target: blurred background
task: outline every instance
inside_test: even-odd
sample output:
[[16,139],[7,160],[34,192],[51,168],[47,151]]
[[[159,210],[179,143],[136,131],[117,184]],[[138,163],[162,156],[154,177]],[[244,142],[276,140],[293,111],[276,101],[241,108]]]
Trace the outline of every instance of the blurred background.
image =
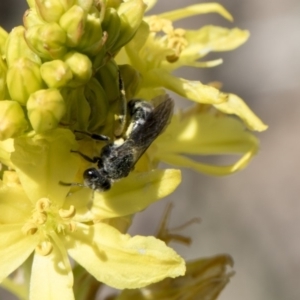
[[[186,259],[191,259],[223,253],[227,253],[234,257],[236,274],[220,296],[219,300],[293,300],[300,299],[300,240],[299,236],[300,222],[300,201],[299,197],[300,185],[298,174],[300,167],[300,139],[300,0],[271,1],[251,0],[221,0],[219,1],[233,16],[235,22],[231,23],[216,14],[203,15],[175,23],[175,26],[195,29],[207,24],[248,29],[251,34],[249,41],[237,50],[214,54],[208,58],[221,57],[224,61],[223,65],[210,69],[196,69],[182,70],[181,76],[206,83],[212,81],[219,81],[223,83],[223,91],[237,94],[245,100],[252,109],[270,127],[266,132],[257,134],[261,142],[261,150],[248,167],[243,171],[228,177],[220,178],[209,177],[183,169],[183,182],[175,193],[163,201],[152,206],[136,217],[131,230],[132,233],[154,234],[161,219],[164,208],[171,201],[175,204],[171,217],[170,227],[175,227],[194,217],[200,217],[202,221],[185,229],[182,233],[193,237],[193,244],[189,247],[173,245]],[[26,0],[0,0],[0,25],[9,31],[22,22],[22,16],[26,8]],[[158,13],[205,1],[160,0],[150,14]],[[12,299],[4,291],[0,299]]]

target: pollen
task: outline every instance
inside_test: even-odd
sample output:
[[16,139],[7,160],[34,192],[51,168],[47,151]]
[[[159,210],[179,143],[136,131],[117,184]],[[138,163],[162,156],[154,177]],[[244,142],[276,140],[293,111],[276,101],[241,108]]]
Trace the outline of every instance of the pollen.
[[171,21],[166,19],[160,18],[157,16],[152,16],[147,19],[149,26],[150,32],[155,33],[155,38],[160,40],[166,48],[170,50],[170,54],[166,55],[166,60],[170,63],[176,62],[180,57],[181,52],[189,45],[185,37],[186,31],[181,28],[176,28],[175,30]]

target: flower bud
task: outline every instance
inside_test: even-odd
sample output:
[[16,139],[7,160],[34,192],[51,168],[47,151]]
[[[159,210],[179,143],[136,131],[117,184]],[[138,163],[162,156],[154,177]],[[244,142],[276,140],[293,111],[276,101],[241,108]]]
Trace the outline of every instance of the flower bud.
[[111,8],[109,7],[117,9],[120,5],[122,2],[122,0],[107,0],[106,3],[106,7]]
[[30,8],[34,8],[35,6],[35,0],[26,0],[28,5]]
[[82,7],[85,12],[89,12],[91,9],[94,3],[94,0],[75,0],[75,3],[73,3],[81,7]]
[[7,71],[7,67],[3,59],[0,56],[0,100],[6,99],[8,95],[7,87],[6,82]]
[[106,48],[109,50],[114,44],[117,40],[119,36],[121,25],[121,21],[119,16],[117,12],[114,8],[107,8],[105,12],[104,20],[102,22],[102,30],[106,32],[107,32],[107,39],[105,43]]
[[89,120],[89,125],[88,130],[91,132],[96,132],[99,130],[100,126],[104,125],[108,112],[108,102],[107,95],[105,91],[97,79],[93,77],[85,87],[85,92],[84,92],[87,100],[91,108],[91,114]]
[[99,82],[105,91],[106,92],[108,101],[110,102],[118,100],[120,98],[119,81],[118,67],[114,61],[111,60],[106,63],[104,67],[100,68],[96,74],[95,73],[95,77]]
[[86,13],[80,6],[75,5],[64,14],[62,16],[59,21],[59,24],[63,30],[67,33],[67,39],[66,43],[68,47],[73,47],[77,46],[82,36],[84,31],[84,27],[87,14]]
[[46,23],[37,13],[36,9],[35,8],[31,8],[27,10],[26,10],[24,15],[23,18],[24,27],[27,29],[34,26],[39,25],[46,24]]
[[17,60],[24,57],[36,63],[40,64],[41,62],[39,56],[30,49],[27,44],[24,37],[25,29],[23,26],[18,26],[13,29],[10,33],[7,40],[6,45],[6,60],[9,67]]
[[73,75],[73,79],[70,81],[68,85],[72,87],[77,87],[84,84],[89,81],[92,75],[92,64],[89,58],[85,55],[78,52],[72,51],[71,50],[64,58],[64,62],[68,65],[71,70]]
[[28,117],[33,128],[37,133],[43,132],[48,130],[53,129],[57,126],[63,116],[65,112],[65,105],[64,100],[60,93],[57,89],[48,89],[44,90],[40,90],[32,94],[28,100],[27,105]]
[[64,88],[60,91],[63,97],[66,105],[66,113],[63,118],[62,123],[66,124],[70,124],[70,130],[76,130],[87,131],[91,112],[91,108],[84,94],[84,86],[75,89],[73,88]]
[[27,129],[28,125],[23,111],[21,107],[18,102],[14,101],[6,100],[2,100],[4,101],[0,101],[0,139],[1,141],[9,138],[14,137],[22,133]]
[[74,4],[75,0],[35,0],[36,4],[35,8],[36,7],[37,11],[42,18],[47,22],[57,22],[62,15]]
[[101,38],[103,37],[100,18],[95,16],[94,14],[88,14],[86,20],[83,32],[83,34],[80,40],[77,48],[81,50],[80,51],[85,53],[85,54],[93,56],[97,54],[102,47],[105,41],[105,40]]
[[147,7],[143,0],[131,0],[122,3],[117,10],[121,20],[121,27],[118,41],[116,42],[111,51],[114,53],[118,51],[121,47],[128,43],[133,37],[140,25],[143,19],[144,13]]
[[20,104],[25,105],[31,93],[32,93],[44,87],[40,73],[40,66],[36,63],[26,58],[20,58],[12,64],[12,66],[8,69],[7,78],[7,84],[9,92],[11,99],[18,101]]
[[4,55],[5,51],[5,46],[6,40],[8,36],[8,34],[0,25],[0,55]]
[[47,62],[43,64],[40,68],[41,76],[44,81],[45,81],[49,88],[57,88],[65,86],[72,78],[73,76],[72,72],[69,66],[64,62],[60,60],[52,60],[54,61]]
[[58,24],[55,23],[38,25],[28,28],[25,33],[25,37],[28,44],[33,51],[41,57],[45,59],[56,59],[62,57],[67,51],[65,43],[66,43],[66,34],[63,30]]

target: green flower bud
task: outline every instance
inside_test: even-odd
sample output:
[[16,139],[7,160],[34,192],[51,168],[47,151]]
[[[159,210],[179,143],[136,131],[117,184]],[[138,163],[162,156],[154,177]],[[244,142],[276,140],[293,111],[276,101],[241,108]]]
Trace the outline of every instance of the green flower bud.
[[127,99],[132,99],[137,94],[141,81],[141,76],[139,72],[130,65],[126,64],[124,65],[119,65],[119,69],[123,80]]
[[123,46],[129,42],[133,37],[140,25],[143,19],[144,13],[147,7],[143,0],[131,0],[122,3],[117,10],[121,20],[121,27],[119,37],[120,37],[113,47],[111,51],[115,53]]
[[75,87],[77,87],[86,83],[89,81],[92,75],[92,64],[89,58],[85,55],[78,52],[72,51],[71,50],[64,58],[64,62],[68,65],[71,70],[73,75],[73,79],[68,83],[68,86]]
[[6,83],[7,67],[3,59],[0,56],[0,100],[6,99],[8,95],[7,87]]
[[57,89],[47,89],[45,90],[40,90],[32,94],[28,100],[27,105],[28,117],[33,128],[37,133],[43,132],[55,128],[58,124],[65,113],[65,105],[63,97]]
[[108,51],[111,47],[112,47],[117,40],[118,40],[121,27],[121,21],[119,16],[117,12],[114,8],[107,8],[105,12],[104,20],[102,22],[102,30],[106,32],[107,32],[107,38],[105,44],[105,45]]
[[112,60],[111,60],[106,63],[104,67],[100,68],[95,75],[99,82],[106,92],[108,101],[110,102],[115,101],[120,98],[119,82],[118,67],[114,61]]
[[91,9],[94,3],[94,0],[75,0],[75,3],[73,3],[81,7],[82,7],[85,12],[89,12]]
[[64,62],[60,60],[52,60],[54,61],[47,62],[43,64],[40,68],[41,76],[44,81],[45,81],[49,88],[57,88],[65,86],[72,78],[73,76],[72,72],[69,66]]
[[31,93],[32,93],[44,87],[42,79],[40,73],[40,65],[26,58],[20,58],[12,64],[8,70],[7,77],[7,84],[10,96],[14,100],[18,101],[20,104],[25,105]]
[[34,8],[35,6],[35,0],[26,0],[28,5],[30,8]]
[[117,9],[120,5],[122,2],[122,0],[107,0],[106,3],[106,7],[109,7]]
[[7,40],[6,45],[6,60],[9,67],[16,61],[21,58],[26,58],[38,64],[42,63],[39,57],[39,56],[30,49],[27,44],[24,37],[25,29],[23,26],[18,26],[13,29],[10,33]]
[[80,51],[85,53],[85,54],[93,56],[97,54],[102,47],[105,41],[105,40],[101,38],[103,37],[101,25],[101,20],[93,14],[88,14],[87,16],[83,34],[81,38],[77,47]]
[[60,91],[65,101],[66,107],[66,113],[61,121],[64,124],[69,124],[69,128],[72,130],[88,131],[89,120],[91,112],[91,108],[85,96],[84,91],[85,87],[83,86],[75,89],[71,88],[64,88]]
[[104,44],[103,46],[97,54],[92,59],[93,65],[93,69],[96,70],[97,70],[105,65],[107,61],[111,59],[111,57],[107,52],[106,45]]
[[106,119],[108,111],[108,101],[106,92],[96,78],[93,77],[86,86],[85,89],[85,95],[88,102],[91,108],[91,115],[89,119],[89,124],[88,131],[92,132],[96,132],[100,130],[98,129],[105,124]]
[[41,57],[45,59],[54,59],[61,58],[67,51],[65,43],[66,43],[66,34],[63,30],[58,24],[55,23],[38,25],[28,28],[25,33],[25,37],[27,42],[31,49]]
[[40,16],[47,22],[57,22],[62,15],[74,4],[75,0],[35,0],[36,4],[36,8]]
[[77,46],[82,36],[84,31],[84,27],[87,14],[80,6],[75,5],[70,9],[60,18],[59,23],[61,27],[67,34],[67,39],[66,43],[68,47],[73,47]]
[[46,22],[40,18],[40,17],[37,13],[36,9],[35,8],[31,8],[27,10],[26,11],[23,17],[23,19],[24,27],[27,29],[34,26],[39,25],[46,24]]
[[2,141],[6,139],[11,138],[23,133],[27,128],[28,126],[24,113],[20,105],[16,101],[4,100],[0,102],[0,140]]
[[8,34],[0,25],[0,54],[3,55],[4,55],[5,51],[5,45],[8,35]]

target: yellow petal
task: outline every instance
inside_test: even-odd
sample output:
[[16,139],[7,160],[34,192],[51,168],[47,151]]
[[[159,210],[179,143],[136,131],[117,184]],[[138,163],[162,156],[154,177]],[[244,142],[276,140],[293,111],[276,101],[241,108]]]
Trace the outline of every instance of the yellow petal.
[[80,225],[80,230],[73,232],[70,236],[66,237],[70,256],[73,258],[98,280],[108,285],[119,289],[130,288],[139,288],[161,280],[167,277],[175,277],[183,275],[185,271],[185,267],[184,260],[163,242],[153,237],[145,237],[139,236],[131,237],[127,234],[122,234],[112,227],[103,223],[99,223],[92,226]]
[[244,155],[235,163],[230,165],[222,166],[211,165],[197,162],[197,161],[188,158],[180,155],[168,154],[162,154],[158,156],[160,160],[171,165],[179,167],[184,167],[192,169],[196,171],[210,175],[217,176],[223,176],[228,175],[241,170],[245,168],[249,163],[252,158],[256,153],[255,148]]
[[[161,69],[155,69],[150,71],[144,75],[145,82],[150,88],[162,86],[180,95],[181,96],[200,103],[213,104],[218,104],[226,101],[226,97],[220,93],[221,92],[214,87],[202,84],[200,81],[191,81],[180,78],[173,76],[165,70]],[[146,85],[141,88],[148,88]]]
[[62,254],[60,250],[53,243],[53,248],[51,253],[46,256],[35,253],[33,261],[30,285],[30,300],[51,300],[58,299],[71,300],[75,299],[73,294],[72,283],[70,281],[69,272],[66,268],[64,262],[63,256],[67,254]]
[[12,187],[8,187],[5,185],[0,186],[0,212],[1,210],[0,219],[0,223],[5,224],[19,223],[23,222],[30,216],[32,208],[31,202],[29,200],[21,187],[16,186]]
[[217,13],[221,15],[226,19],[230,21],[234,20],[233,19],[229,12],[221,5],[217,3],[204,3],[202,4],[198,4],[185,7],[181,9],[170,11],[159,15],[159,17],[168,19],[174,21],[196,15],[201,14],[213,13]]
[[141,211],[151,204],[168,195],[176,189],[181,180],[181,174],[179,170],[168,169],[166,170],[155,170],[145,173],[131,173],[127,178],[115,183],[111,190],[103,193],[95,193],[91,210],[93,214],[102,219],[128,215]]
[[[212,175],[226,175],[237,171],[245,167],[257,152],[258,148],[258,141],[256,137],[245,129],[243,124],[237,119],[224,115],[219,116],[208,112],[197,112],[197,107],[191,109],[181,116],[176,114],[167,129],[154,143],[156,149],[155,154],[156,158],[169,164],[177,166],[190,168],[200,172]],[[242,157],[232,164],[223,166],[205,164],[184,156],[185,155],[223,155],[226,154],[242,154]]]
[[215,26],[209,25],[211,26],[205,26],[199,29],[194,31],[190,30],[187,31],[185,36],[189,43],[187,47],[183,50],[181,54],[181,58],[188,58],[191,60],[196,60],[206,55],[211,52],[226,51],[233,50],[241,45],[246,42],[249,37],[249,32],[246,30],[241,30],[237,28],[229,29],[221,27]]
[[26,236],[22,233],[21,229],[24,224],[13,224],[9,225],[0,225],[0,264],[1,268],[0,277],[0,282],[22,264],[29,256],[33,251],[37,244],[36,236],[32,235]]
[[241,118],[245,123],[249,129],[259,131],[263,131],[265,130],[269,127],[261,121],[251,110],[246,104],[243,100],[236,95],[232,94],[228,94],[228,101],[225,102],[217,105],[214,105],[217,109],[227,114],[234,114]]
[[251,148],[258,148],[258,139],[250,132],[246,130],[243,123],[239,120],[227,115],[218,115],[208,112],[193,112],[193,108],[182,115],[178,114],[173,116],[173,118],[170,124],[164,133],[156,139],[154,143],[155,147],[158,147],[156,154],[165,153],[177,153],[179,154],[186,153],[194,155],[198,155],[237,154],[248,152]]
[[22,137],[15,139],[15,147],[16,151],[11,155],[11,159],[17,171],[23,187],[27,195],[33,203],[42,197],[46,196],[56,201],[61,206],[69,189],[59,184],[59,181],[67,182],[71,182],[77,171],[79,164],[79,157],[70,153],[77,145],[74,136],[69,130],[61,129],[56,129],[48,133],[37,135],[32,138],[26,137]]

